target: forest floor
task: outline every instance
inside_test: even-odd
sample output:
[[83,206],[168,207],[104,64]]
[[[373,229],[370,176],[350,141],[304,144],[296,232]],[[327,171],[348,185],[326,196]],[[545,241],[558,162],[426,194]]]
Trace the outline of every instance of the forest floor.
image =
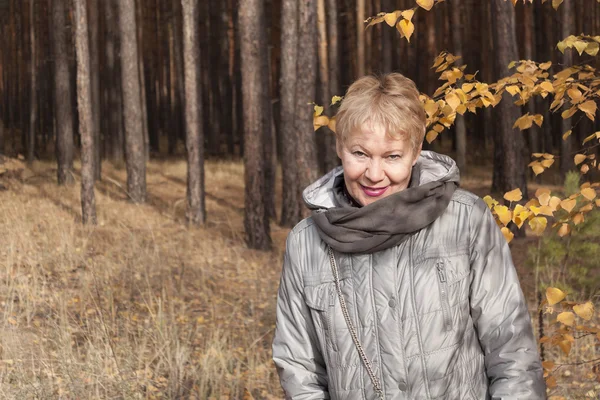
[[[270,346],[275,322],[275,302],[287,229],[271,224],[274,249],[271,253],[246,249],[243,232],[243,167],[241,162],[207,162],[206,181],[208,222],[204,228],[189,228],[184,224],[186,164],[182,161],[151,161],[148,166],[148,203],[140,206],[127,202],[125,169],[103,164],[103,180],[96,185],[98,227],[83,227],[80,222],[79,186],[57,187],[55,165],[38,161],[29,169],[14,161],[13,170],[0,170],[0,398],[15,399],[159,399],[280,399],[282,394],[271,358]],[[557,377],[559,386],[551,393],[564,398],[595,398],[600,387],[587,369],[566,366]],[[536,311],[533,273],[526,265],[528,250],[538,242],[534,237],[512,241],[513,255],[534,315]],[[492,178],[485,169],[464,177],[462,186],[484,196]],[[597,358],[592,338],[577,339],[572,353],[583,359]],[[562,360],[555,349],[548,355]]]

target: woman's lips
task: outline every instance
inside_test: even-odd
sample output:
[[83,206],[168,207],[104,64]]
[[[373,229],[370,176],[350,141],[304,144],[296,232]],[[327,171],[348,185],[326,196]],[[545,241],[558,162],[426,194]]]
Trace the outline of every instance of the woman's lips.
[[389,187],[389,186],[378,188],[368,187],[360,185],[365,194],[370,197],[378,197],[382,195],[386,192]]

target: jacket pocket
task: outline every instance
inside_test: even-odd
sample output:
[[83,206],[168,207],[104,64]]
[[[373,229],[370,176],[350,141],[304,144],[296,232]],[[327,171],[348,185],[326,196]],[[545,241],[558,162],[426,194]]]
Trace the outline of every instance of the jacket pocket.
[[436,270],[438,278],[438,284],[443,316],[445,332],[452,330],[452,320],[449,299],[448,280],[444,261],[438,261],[436,264]]
[[328,346],[335,351],[337,351],[335,318],[336,293],[334,283],[327,283],[314,286],[305,287],[305,300],[308,307],[313,310],[313,316],[320,319],[320,325],[323,327],[325,339]]

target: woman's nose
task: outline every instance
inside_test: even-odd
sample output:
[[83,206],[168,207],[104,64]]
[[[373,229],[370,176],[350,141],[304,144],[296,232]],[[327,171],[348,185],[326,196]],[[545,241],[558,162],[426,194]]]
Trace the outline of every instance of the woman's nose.
[[376,160],[371,160],[365,172],[365,177],[370,181],[374,183],[378,183],[384,179],[384,172],[380,162]]

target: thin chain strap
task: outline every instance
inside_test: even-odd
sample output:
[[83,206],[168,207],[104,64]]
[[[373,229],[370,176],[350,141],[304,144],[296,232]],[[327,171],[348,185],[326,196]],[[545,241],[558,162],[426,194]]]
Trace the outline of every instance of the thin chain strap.
[[351,322],[346,303],[341,290],[338,270],[332,248],[328,246],[328,253],[333,274],[337,294],[346,324],[350,332],[351,336],[369,376],[379,399],[384,399],[381,383],[374,373],[372,365],[359,341],[356,330]]

